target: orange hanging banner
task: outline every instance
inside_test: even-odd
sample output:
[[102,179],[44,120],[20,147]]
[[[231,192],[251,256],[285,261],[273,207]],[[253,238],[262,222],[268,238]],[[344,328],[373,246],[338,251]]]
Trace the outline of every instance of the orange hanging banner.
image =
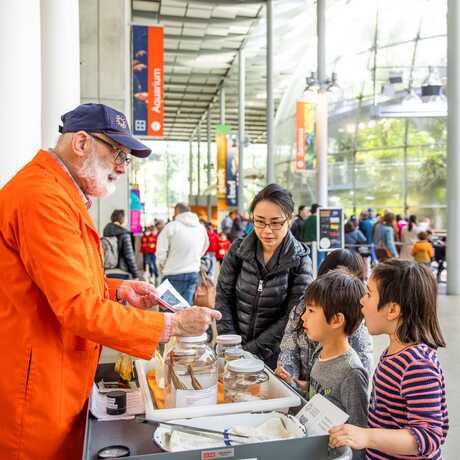
[[298,170],[305,170],[305,141],[304,143],[305,135],[305,130],[304,117],[305,113],[303,105],[304,103],[300,101],[297,101],[296,106],[296,146],[295,169]]
[[314,148],[315,126],[315,117],[316,109],[314,103],[302,101],[297,101],[296,106],[296,145],[295,170],[299,171],[307,169],[315,169],[316,163]]
[[148,117],[147,130],[147,135],[154,137],[163,137],[164,131],[164,35],[162,27],[148,26],[148,53],[147,68],[148,76],[147,80],[148,84],[147,117]]
[[228,126],[224,125],[218,125],[216,129],[217,163],[217,205],[219,210],[226,209],[227,205],[227,163],[228,135],[232,129]]

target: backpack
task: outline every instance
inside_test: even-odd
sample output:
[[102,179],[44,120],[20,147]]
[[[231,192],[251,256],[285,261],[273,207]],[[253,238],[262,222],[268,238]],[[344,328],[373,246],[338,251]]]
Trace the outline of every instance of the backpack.
[[118,267],[119,259],[118,237],[114,236],[108,237],[101,237],[101,244],[103,252],[104,269],[113,269]]

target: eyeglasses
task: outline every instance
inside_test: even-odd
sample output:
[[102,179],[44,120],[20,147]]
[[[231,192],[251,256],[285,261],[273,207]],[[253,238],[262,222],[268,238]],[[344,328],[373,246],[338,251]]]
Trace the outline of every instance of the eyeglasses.
[[265,221],[252,219],[252,222],[255,228],[262,229],[266,229],[264,228],[268,226],[271,230],[281,230],[288,219],[286,219],[282,221],[267,223]]
[[91,137],[109,147],[114,155],[114,161],[116,165],[129,165],[132,159],[129,157],[127,155],[121,148],[115,146],[109,142],[99,137],[92,134],[89,134]]

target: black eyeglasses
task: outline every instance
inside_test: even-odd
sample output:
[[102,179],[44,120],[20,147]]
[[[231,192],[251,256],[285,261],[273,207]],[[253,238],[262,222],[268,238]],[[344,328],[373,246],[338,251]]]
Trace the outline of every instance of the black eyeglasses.
[[287,218],[286,220],[268,223],[264,222],[266,221],[252,219],[252,222],[255,228],[262,229],[266,229],[264,228],[268,226],[271,230],[276,230],[274,231],[280,230],[282,229],[284,225],[288,220]]
[[91,137],[109,147],[114,155],[114,161],[116,165],[129,165],[131,161],[131,158],[120,148],[115,146],[109,142],[99,137],[92,134],[89,134]]

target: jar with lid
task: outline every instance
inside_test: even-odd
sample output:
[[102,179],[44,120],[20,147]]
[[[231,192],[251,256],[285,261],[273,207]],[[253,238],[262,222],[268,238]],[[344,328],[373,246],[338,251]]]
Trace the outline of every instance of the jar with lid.
[[225,368],[224,377],[224,400],[226,403],[250,401],[265,399],[268,397],[268,390],[269,378],[264,369],[264,362],[257,359],[245,359],[240,359],[228,362]]
[[219,381],[223,382],[223,378],[225,363],[225,350],[231,348],[237,347],[241,349],[241,343],[242,339],[240,335],[232,334],[225,335],[218,335],[216,338],[216,353],[218,361],[219,377]]
[[201,336],[191,337],[176,337],[176,344],[172,350],[168,353],[165,364],[165,376],[166,380],[165,395],[165,408],[174,408],[217,404],[217,360],[215,354],[207,344],[207,333]]
[[224,356],[225,366],[228,362],[243,358],[243,353],[244,353],[242,348],[238,346],[239,347],[233,347],[225,349]]

